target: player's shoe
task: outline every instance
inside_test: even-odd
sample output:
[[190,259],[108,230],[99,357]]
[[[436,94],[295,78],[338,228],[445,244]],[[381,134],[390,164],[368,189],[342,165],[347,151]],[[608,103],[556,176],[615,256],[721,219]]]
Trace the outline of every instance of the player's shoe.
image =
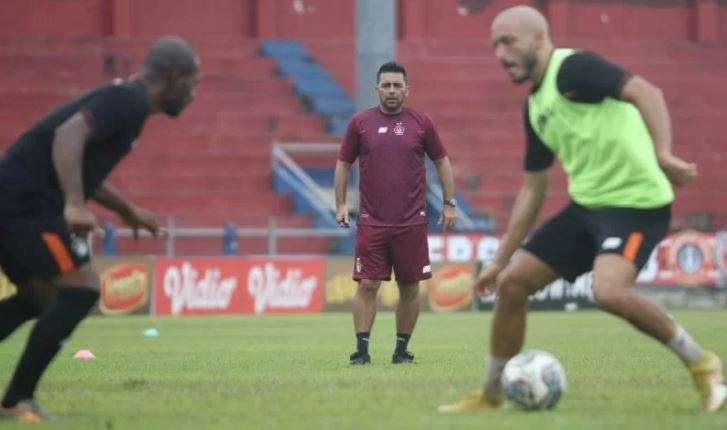
[[349,362],[352,365],[360,365],[369,364],[371,359],[370,355],[366,352],[357,351],[350,355]]
[[49,420],[50,418],[39,406],[34,400],[19,401],[15,406],[7,408],[0,406],[0,419],[13,420],[24,423],[34,424],[37,423],[41,423]]
[[701,401],[703,409],[708,412],[714,412],[722,408],[727,400],[727,386],[724,381],[721,361],[717,355],[710,351],[705,351],[701,359],[693,363],[688,367],[695,385],[701,397]]
[[392,364],[410,364],[414,362],[414,356],[408,351],[395,351],[392,357]]
[[459,413],[476,412],[501,409],[504,404],[504,397],[500,396],[492,397],[485,396],[485,394],[480,391],[476,392],[470,393],[462,397],[454,403],[450,404],[440,405],[437,410],[442,413]]

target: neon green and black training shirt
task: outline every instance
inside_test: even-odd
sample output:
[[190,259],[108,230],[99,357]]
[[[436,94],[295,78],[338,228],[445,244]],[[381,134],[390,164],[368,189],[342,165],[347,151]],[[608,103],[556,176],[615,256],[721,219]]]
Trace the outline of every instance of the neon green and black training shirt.
[[539,86],[532,91],[527,100],[524,111],[524,119],[528,144],[525,160],[525,170],[536,171],[551,167],[555,155],[559,159],[568,177],[568,191],[573,201],[588,208],[613,207],[640,208],[657,208],[672,203],[674,196],[670,183],[658,165],[651,137],[638,109],[630,103],[619,100],[621,89],[629,74],[621,68],[594,54],[566,49],[556,49],[552,53],[547,70]]

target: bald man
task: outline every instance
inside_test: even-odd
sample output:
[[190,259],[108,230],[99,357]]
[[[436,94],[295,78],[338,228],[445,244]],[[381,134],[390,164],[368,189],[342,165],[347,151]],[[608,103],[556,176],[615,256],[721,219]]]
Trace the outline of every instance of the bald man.
[[[669,114],[661,91],[649,82],[594,54],[567,49],[554,49],[545,18],[534,8],[519,6],[501,12],[492,23],[491,36],[496,56],[515,84],[530,83],[533,87],[523,109],[527,140],[524,183],[517,196],[508,226],[494,259],[479,275],[473,287],[478,294],[497,291],[483,391],[467,396],[453,404],[439,407],[443,413],[499,408],[504,401],[500,379],[505,363],[522,349],[525,329],[525,316],[528,297],[560,277],[572,281],[582,274],[593,270],[593,295],[600,308],[627,321],[638,330],[664,344],[680,358],[689,370],[701,397],[703,410],[713,412],[722,407],[727,396],[720,359],[713,353],[702,349],[686,331],[660,308],[633,290],[637,275],[669,228],[670,208],[674,197],[672,187],[686,186],[697,174],[696,166],[673,155]],[[568,177],[571,203],[542,226],[521,246],[534,223],[545,199],[550,169],[557,156]]]
[[156,235],[159,226],[153,214],[132,204],[105,181],[114,166],[130,152],[148,117],[159,112],[175,117],[191,102],[198,79],[199,61],[191,47],[183,40],[175,37],[165,37],[157,41],[147,55],[139,73],[125,81],[101,86],[60,106],[45,116],[14,143],[0,161],[0,268],[18,288],[17,295],[0,301],[0,342],[26,321],[37,318],[0,406],[0,417],[33,423],[45,420],[46,416],[33,399],[40,378],[65,341],[99,298],[99,279],[90,262],[87,234],[97,227],[95,217],[85,204],[89,198],[115,212],[135,231],[145,229]]

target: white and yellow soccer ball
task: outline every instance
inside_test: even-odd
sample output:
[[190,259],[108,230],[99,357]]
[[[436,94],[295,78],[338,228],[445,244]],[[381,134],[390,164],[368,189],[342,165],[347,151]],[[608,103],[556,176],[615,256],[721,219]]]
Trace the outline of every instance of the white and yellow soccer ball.
[[534,410],[551,409],[557,404],[566,390],[567,383],[564,370],[558,359],[548,352],[536,350],[530,350],[519,354],[510,359],[505,366],[501,379],[504,392],[507,398],[521,409],[528,410]]

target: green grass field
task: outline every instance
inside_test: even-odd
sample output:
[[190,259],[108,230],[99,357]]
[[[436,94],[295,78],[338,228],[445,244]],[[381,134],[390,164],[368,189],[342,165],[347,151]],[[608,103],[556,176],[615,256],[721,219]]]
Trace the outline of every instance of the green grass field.
[[[418,362],[409,366],[389,364],[394,342],[392,313],[379,314],[371,342],[372,365],[363,367],[350,367],[346,360],[354,345],[350,315],[172,318],[93,318],[86,320],[52,365],[41,384],[37,399],[59,419],[43,427],[83,429],[430,429],[666,429],[727,429],[727,409],[713,416],[701,412],[687,372],[670,352],[613,317],[594,311],[570,313],[530,313],[527,347],[548,350],[560,358],[568,374],[569,390],[554,411],[528,413],[512,408],[496,412],[453,416],[437,414],[435,407],[481,385],[490,314],[423,314],[410,347]],[[678,311],[675,316],[705,345],[727,358],[727,311]],[[29,324],[0,346],[0,368],[3,384],[7,381],[29,329]],[[77,362],[70,357],[80,348],[90,348],[98,358],[91,362]],[[143,338],[142,331],[151,325],[159,329],[159,338]],[[0,422],[3,429],[28,427]]]

